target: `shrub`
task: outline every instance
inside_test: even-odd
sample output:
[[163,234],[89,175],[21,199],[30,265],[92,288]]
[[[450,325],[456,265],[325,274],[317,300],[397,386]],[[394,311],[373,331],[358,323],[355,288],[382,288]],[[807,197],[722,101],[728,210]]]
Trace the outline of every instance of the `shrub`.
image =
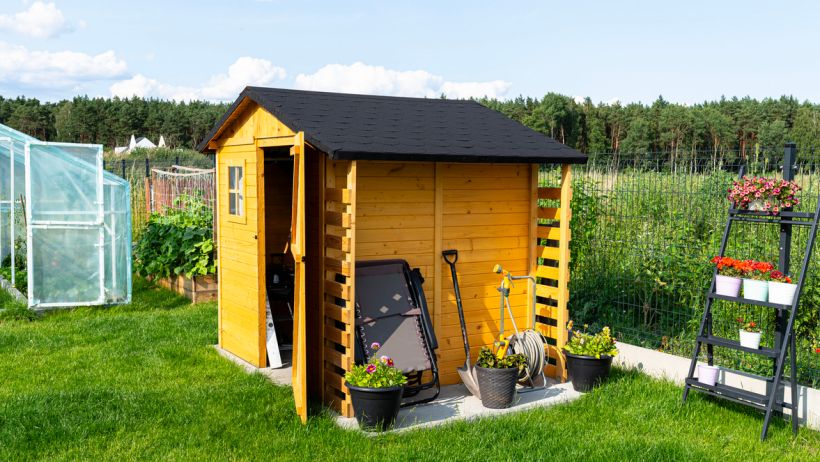
[[157,213],[152,214],[134,249],[134,267],[141,276],[166,277],[183,274],[188,277],[212,274],[216,272],[215,248],[213,237],[213,211],[199,198],[187,196],[180,196],[175,205],[184,204],[182,208],[167,209],[164,215]]
[[565,351],[574,355],[589,356],[599,358],[602,356],[616,356],[618,352],[616,345],[616,339],[611,336],[611,332],[609,327],[605,327],[599,332],[595,334],[591,334],[586,331],[587,326],[585,325],[583,330],[572,330],[573,324],[571,320],[568,327],[571,333],[570,341],[563,347]]

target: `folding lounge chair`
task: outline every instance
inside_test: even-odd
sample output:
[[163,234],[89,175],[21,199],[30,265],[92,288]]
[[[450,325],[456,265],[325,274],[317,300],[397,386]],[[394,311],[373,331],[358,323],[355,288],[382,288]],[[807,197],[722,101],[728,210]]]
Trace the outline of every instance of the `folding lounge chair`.
[[[403,401],[402,406],[421,404],[434,400],[440,392],[439,374],[434,350],[438,348],[422,287],[423,279],[418,269],[411,270],[406,261],[402,260],[356,262],[356,362],[360,364],[367,362],[373,356],[387,356],[393,359],[396,367],[403,371],[408,378],[403,397],[408,398],[416,396],[423,390],[436,389],[431,397]],[[372,351],[371,344],[377,341],[382,347],[377,351]],[[425,371],[429,371],[429,380],[424,381]]]

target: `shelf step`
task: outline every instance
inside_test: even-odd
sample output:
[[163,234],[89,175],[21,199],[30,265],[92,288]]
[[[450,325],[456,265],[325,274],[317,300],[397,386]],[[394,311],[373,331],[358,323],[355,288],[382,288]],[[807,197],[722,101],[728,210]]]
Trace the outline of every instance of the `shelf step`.
[[801,221],[791,220],[771,219],[773,220],[762,218],[751,218],[736,216],[730,216],[730,220],[741,222],[746,222],[766,224],[783,224],[803,226],[812,226],[814,222],[810,221]]
[[699,382],[697,378],[686,378],[686,384],[693,388],[703,392],[717,396],[728,398],[737,401],[742,401],[746,404],[750,403],[759,406],[764,406],[768,401],[768,396],[718,383],[712,386]]
[[761,306],[772,308],[780,310],[791,310],[791,305],[784,305],[748,299],[740,297],[734,297],[716,294],[717,293],[712,293],[707,296],[713,299],[728,301],[737,303]]
[[768,348],[753,349],[744,347],[740,345],[739,341],[732,340],[724,338],[712,336],[698,336],[697,341],[707,344],[709,344],[721,347],[733,349],[747,353],[760,355],[771,358],[776,358],[778,355],[778,351]]
[[780,211],[777,215],[772,215],[767,212],[736,209],[730,209],[728,213],[732,216],[743,216],[762,217],[775,218],[779,217],[813,219],[814,217],[814,213],[808,212]]
[[[687,378],[685,382],[690,388],[709,395],[718,397],[742,404],[751,406],[761,410],[765,410],[768,403],[768,396],[761,394],[752,392],[722,384],[718,384],[711,386],[699,382],[697,378]],[[779,401],[775,401],[775,409],[792,409],[791,404]]]

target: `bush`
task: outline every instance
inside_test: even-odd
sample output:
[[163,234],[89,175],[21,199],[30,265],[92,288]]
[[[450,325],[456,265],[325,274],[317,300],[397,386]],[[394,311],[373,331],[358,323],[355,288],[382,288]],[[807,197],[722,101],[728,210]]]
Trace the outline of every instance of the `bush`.
[[215,247],[213,236],[213,210],[199,198],[182,196],[177,199],[177,205],[184,204],[182,208],[167,209],[164,215],[157,213],[152,214],[134,249],[134,264],[137,274],[161,278],[180,275],[191,277],[216,273]]

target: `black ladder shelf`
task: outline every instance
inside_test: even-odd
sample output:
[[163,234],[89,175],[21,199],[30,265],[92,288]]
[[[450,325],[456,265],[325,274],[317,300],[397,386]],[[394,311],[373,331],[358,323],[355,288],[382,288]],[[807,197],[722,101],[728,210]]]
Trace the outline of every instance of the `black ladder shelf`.
[[[789,261],[791,246],[792,226],[806,226],[810,228],[796,292],[791,305],[783,305],[715,294],[715,269],[700,325],[690,366],[684,385],[683,398],[684,403],[690,390],[694,390],[766,411],[760,439],[765,441],[771,418],[775,412],[782,413],[783,409],[791,409],[792,432],[796,435],[798,431],[798,413],[796,407],[798,392],[796,372],[796,341],[793,329],[801,293],[806,276],[820,217],[820,196],[814,213],[784,211],[775,216],[766,213],[730,208],[721,244],[719,255],[724,256],[733,222],[747,222],[780,226],[780,256],[777,268],[785,274],[789,274]],[[715,299],[776,309],[775,347],[771,348],[750,349],[742,346],[738,341],[712,336],[712,307]],[[712,386],[700,382],[694,375],[701,349],[705,343],[708,364],[713,365],[713,354],[715,346],[763,356],[773,360],[772,376],[760,376],[746,373],[742,375],[767,381],[767,394],[761,394],[718,383]],[[795,147],[790,143],[786,148],[783,179],[793,180]],[[789,381],[791,392],[790,404],[785,402],[784,373],[787,355],[790,367]],[[742,168],[739,177],[743,176]]]

